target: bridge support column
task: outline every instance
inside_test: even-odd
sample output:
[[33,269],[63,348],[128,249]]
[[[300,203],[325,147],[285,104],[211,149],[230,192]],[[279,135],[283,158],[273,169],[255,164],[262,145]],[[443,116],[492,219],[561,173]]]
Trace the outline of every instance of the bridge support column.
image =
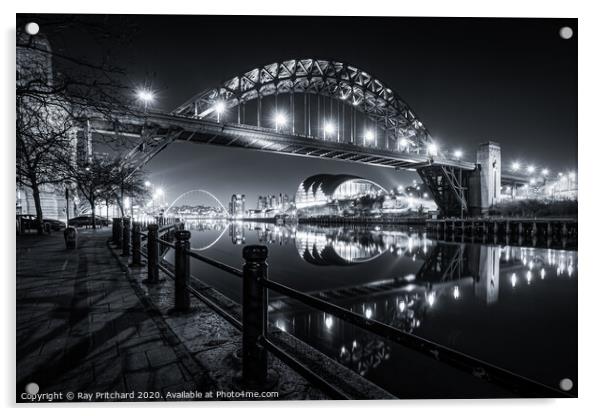
[[469,196],[472,215],[487,214],[491,206],[499,203],[501,192],[501,150],[499,144],[494,142],[487,142],[480,145],[477,154],[478,174],[474,175],[469,182]]

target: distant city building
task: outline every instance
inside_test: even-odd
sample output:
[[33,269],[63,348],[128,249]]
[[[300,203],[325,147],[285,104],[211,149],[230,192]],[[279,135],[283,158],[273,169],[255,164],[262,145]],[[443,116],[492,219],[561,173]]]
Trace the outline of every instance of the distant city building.
[[179,206],[171,207],[169,211],[171,215],[182,218],[196,218],[200,217],[205,218],[214,218],[223,217],[224,213],[220,207],[207,206],[203,205],[181,205]]
[[233,194],[230,201],[229,206],[229,211],[231,216],[236,217],[244,217],[245,213],[245,194]]
[[267,217],[276,215],[276,214],[285,212],[294,207],[293,203],[288,195],[280,193],[278,196],[274,195],[262,195],[258,196],[257,205],[257,210],[249,210],[249,215],[256,217]]

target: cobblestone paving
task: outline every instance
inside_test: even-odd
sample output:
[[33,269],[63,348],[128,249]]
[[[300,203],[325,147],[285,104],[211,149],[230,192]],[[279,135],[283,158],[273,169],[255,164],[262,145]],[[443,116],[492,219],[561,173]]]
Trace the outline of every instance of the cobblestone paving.
[[208,391],[214,388],[214,383],[207,371],[187,356],[185,351],[140,300],[118,262],[107,248],[106,241],[109,235],[107,231],[81,231],[78,250],[66,250],[60,232],[49,236],[26,235],[17,237],[17,334],[17,401],[21,401],[21,394],[28,383],[33,382],[40,386],[39,392],[88,392],[160,392],[188,390]]

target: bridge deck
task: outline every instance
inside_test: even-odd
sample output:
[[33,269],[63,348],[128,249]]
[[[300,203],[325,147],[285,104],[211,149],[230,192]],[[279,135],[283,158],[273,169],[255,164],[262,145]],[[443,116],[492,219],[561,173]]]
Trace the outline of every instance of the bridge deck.
[[[141,141],[150,141],[151,146],[141,162],[146,163],[166,146],[176,140],[206,144],[244,148],[260,151],[307,157],[346,161],[399,169],[413,169],[434,164],[451,166],[467,170],[475,170],[475,163],[420,154],[396,151],[328,140],[287,132],[281,132],[271,129],[254,126],[228,123],[220,123],[210,120],[202,120],[162,113],[151,113],[144,115],[125,115],[118,118],[118,129],[114,122],[108,122],[100,118],[91,120],[91,132],[116,135],[139,136]],[[150,134],[150,139],[144,136]]]

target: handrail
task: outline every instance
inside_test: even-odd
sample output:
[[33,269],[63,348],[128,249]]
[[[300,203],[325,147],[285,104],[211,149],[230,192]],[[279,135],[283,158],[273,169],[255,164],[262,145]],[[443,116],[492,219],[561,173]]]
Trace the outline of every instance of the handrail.
[[[190,231],[181,230],[178,224],[162,227],[163,232],[175,227],[175,243],[160,239],[156,226],[153,232],[147,233],[148,242],[146,254],[139,243],[143,233],[134,228],[130,231],[135,244],[133,251],[139,260],[141,255],[148,259],[149,283],[159,283],[157,271],[161,270],[175,282],[176,309],[189,310],[188,295],[192,294],[217,312],[235,327],[243,332],[243,350],[248,352],[243,354],[243,379],[265,381],[267,369],[266,349],[336,398],[349,398],[346,394],[333,386],[271,341],[267,328],[267,289],[296,300],[312,308],[325,312],[362,329],[484,380],[498,385],[524,397],[574,397],[565,392],[434,342],[348,310],[328,301],[312,296],[267,278],[267,246],[246,246],[242,251],[246,262],[242,270],[190,250]],[[193,287],[190,281],[190,257],[243,279],[243,306],[242,323],[228,311]],[[160,260],[158,249],[161,245],[175,249],[175,265],[168,268]],[[123,237],[124,251],[130,239]],[[128,221],[125,228],[129,231]]]
[[536,381],[519,375],[481,360],[410,333],[405,332],[376,320],[369,319],[361,315],[343,308],[339,306],[296,290],[271,280],[261,279],[259,284],[269,289],[290,297],[311,307],[320,310],[377,335],[395,342],[403,346],[469,373],[485,380],[492,381],[514,391],[530,390],[536,393],[535,397],[558,397],[558,395],[572,397],[563,392],[550,387]]
[[187,255],[201,261],[218,268],[229,273],[237,276],[243,278],[243,271],[241,270],[225,264],[218,261],[205,256],[200,255],[197,253],[189,250],[185,250]]
[[157,242],[162,245],[174,249],[176,248],[175,244],[174,244],[170,242],[159,238],[158,240],[157,238]]

